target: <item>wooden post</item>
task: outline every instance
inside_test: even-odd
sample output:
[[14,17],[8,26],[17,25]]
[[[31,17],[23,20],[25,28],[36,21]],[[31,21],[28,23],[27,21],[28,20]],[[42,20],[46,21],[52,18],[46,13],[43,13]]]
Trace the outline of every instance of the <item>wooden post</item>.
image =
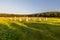
[[28,21],[28,15],[26,18],[26,21]]
[[47,18],[44,19],[47,20]]
[[22,21],[22,18],[20,16],[19,21]]
[[11,22],[13,19],[12,17],[9,18]]
[[44,21],[48,20],[46,19],[48,18],[44,17]]
[[39,21],[41,21],[41,17],[39,17]]
[[16,19],[18,18],[14,17],[14,21],[18,20]]

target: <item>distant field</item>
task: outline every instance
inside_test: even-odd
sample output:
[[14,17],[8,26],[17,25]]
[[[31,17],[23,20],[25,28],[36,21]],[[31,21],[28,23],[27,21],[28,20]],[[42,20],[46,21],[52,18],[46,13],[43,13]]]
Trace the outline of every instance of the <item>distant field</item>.
[[14,21],[10,21],[9,18],[0,18],[0,40],[60,40],[60,18],[49,18],[45,21],[41,21],[39,22],[40,21],[34,22],[35,21],[30,22],[26,22]]

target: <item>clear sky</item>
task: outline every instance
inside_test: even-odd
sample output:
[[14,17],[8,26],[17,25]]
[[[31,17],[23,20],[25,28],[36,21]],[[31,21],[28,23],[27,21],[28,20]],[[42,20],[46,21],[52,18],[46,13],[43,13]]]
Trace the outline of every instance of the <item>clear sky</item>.
[[25,14],[34,13],[40,12],[53,11],[60,11],[60,0],[0,0],[0,13],[21,13],[19,14],[23,13],[21,14],[27,13]]

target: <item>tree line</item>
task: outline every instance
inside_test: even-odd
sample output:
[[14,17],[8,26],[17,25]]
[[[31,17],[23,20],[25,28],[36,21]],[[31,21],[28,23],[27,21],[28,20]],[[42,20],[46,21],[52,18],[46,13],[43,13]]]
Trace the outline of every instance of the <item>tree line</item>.
[[4,14],[0,13],[0,17],[60,17],[60,12],[46,12],[42,13],[37,13],[28,15],[24,15],[16,14],[7,14],[9,13]]

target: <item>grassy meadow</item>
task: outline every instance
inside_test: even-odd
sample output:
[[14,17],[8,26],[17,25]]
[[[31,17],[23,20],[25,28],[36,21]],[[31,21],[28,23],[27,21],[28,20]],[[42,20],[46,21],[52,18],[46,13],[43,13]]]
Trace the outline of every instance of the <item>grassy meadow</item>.
[[8,18],[0,18],[0,40],[60,40],[60,18],[49,18],[45,21],[42,21],[38,22],[40,21],[33,22],[35,21],[29,22],[30,21],[26,22],[21,21],[23,22],[21,22],[17,20],[18,21],[10,21],[10,19]]

